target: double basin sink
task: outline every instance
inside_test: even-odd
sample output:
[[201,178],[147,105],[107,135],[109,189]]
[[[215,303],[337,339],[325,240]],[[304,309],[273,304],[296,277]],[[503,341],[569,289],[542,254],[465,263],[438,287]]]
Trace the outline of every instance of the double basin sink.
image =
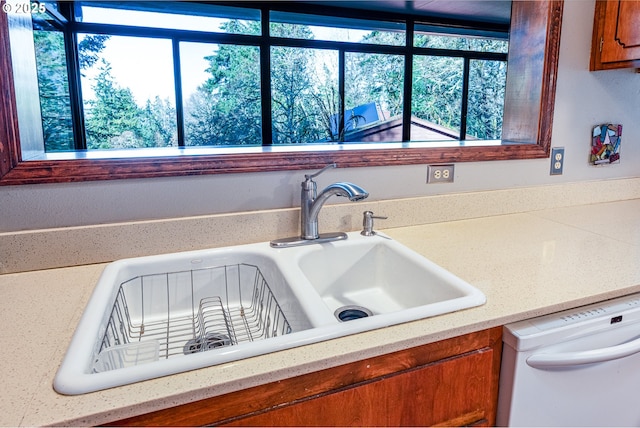
[[222,248],[119,260],[106,267],[90,299],[54,381],[54,387],[59,393],[73,395],[95,391],[241,359],[482,305],[486,299],[482,292],[429,260],[384,235],[363,236],[354,231],[347,240],[289,248],[271,248],[268,242]]

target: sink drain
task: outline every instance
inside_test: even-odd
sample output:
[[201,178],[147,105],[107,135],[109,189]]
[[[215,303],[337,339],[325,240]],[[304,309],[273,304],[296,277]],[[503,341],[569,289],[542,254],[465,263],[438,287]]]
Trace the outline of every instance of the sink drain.
[[334,314],[340,321],[344,322],[367,317],[373,315],[372,311],[366,308],[359,306],[353,305],[348,306],[344,306],[337,309]]
[[213,349],[230,345],[232,344],[229,336],[223,334],[213,333],[209,333],[203,338],[192,339],[187,342],[184,346],[183,350],[184,354],[190,354]]

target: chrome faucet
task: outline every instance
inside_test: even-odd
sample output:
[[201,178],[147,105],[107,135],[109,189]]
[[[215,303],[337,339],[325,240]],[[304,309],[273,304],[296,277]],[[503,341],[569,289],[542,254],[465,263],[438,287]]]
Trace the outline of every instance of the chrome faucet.
[[271,241],[271,246],[276,247],[285,247],[327,242],[346,239],[347,235],[343,232],[320,234],[318,232],[318,216],[321,209],[325,202],[332,196],[341,196],[348,197],[350,201],[358,201],[366,198],[370,195],[364,189],[352,183],[346,182],[339,182],[331,184],[324,189],[318,196],[317,193],[317,184],[313,179],[325,171],[330,168],[335,168],[337,165],[333,162],[314,174],[309,175],[305,174],[305,180],[301,184],[302,189],[301,194],[301,237],[287,238]]

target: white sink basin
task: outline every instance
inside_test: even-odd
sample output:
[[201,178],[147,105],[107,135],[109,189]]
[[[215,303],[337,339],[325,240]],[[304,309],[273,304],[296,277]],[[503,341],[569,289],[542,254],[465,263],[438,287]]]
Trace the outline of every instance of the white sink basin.
[[295,334],[312,328],[315,324],[301,303],[309,295],[302,289],[293,288],[283,274],[267,243],[120,260],[106,267],[90,299],[54,381],[55,390],[64,394],[80,394],[253,356],[296,345]]
[[373,315],[390,313],[417,307],[440,304],[448,311],[459,309],[460,300],[468,296],[477,296],[474,290],[465,282],[428,260],[396,242],[391,240],[367,237],[359,239],[355,236],[350,240],[306,248],[307,252],[299,258],[298,265],[312,285],[320,295],[329,309],[333,311],[345,306],[357,306],[367,308]]
[[[481,305],[486,298],[479,290],[402,245],[382,236],[365,237],[352,232],[345,241],[288,248],[273,248],[264,243],[121,260],[110,264],[105,269],[86,307],[54,382],[54,389],[63,394],[80,394],[205,367]],[[361,311],[371,315],[360,318]]]

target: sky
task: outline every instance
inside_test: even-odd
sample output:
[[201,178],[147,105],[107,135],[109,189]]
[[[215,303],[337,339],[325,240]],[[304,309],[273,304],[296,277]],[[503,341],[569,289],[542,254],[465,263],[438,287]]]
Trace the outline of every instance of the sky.
[[[120,36],[110,36],[101,55],[112,66],[112,74],[120,87],[127,87],[131,89],[137,104],[143,107],[148,99],[154,100],[157,95],[162,99],[169,99],[175,106],[175,97],[173,75],[172,49],[170,40]],[[215,51],[217,45],[200,43],[181,43],[181,50],[183,99],[187,99],[208,77],[206,70],[209,63],[203,59]],[[153,13],[154,28],[183,28],[195,30],[218,28],[224,20],[215,18],[168,14]],[[149,21],[151,12],[117,11],[110,15],[109,9],[83,7],[83,18],[84,22],[112,23],[116,22],[121,25],[140,25],[140,21]],[[338,32],[341,41],[358,41],[370,31],[340,29],[324,27],[310,27],[316,39],[323,40],[335,40]],[[91,87],[91,79],[98,74],[98,63],[92,69],[84,71],[82,87],[84,99],[90,99],[94,97]]]
[[[102,57],[112,66],[112,74],[120,87],[127,87],[131,89],[138,105],[143,106],[147,99],[153,99],[158,96],[163,99],[169,98],[175,106],[171,41],[159,39],[144,39],[135,37],[111,36],[105,44],[105,48],[102,52]],[[83,96],[88,99],[93,98],[93,92],[90,88],[92,78],[98,74],[100,64],[96,63],[91,69],[84,72],[86,78],[83,81]]]

